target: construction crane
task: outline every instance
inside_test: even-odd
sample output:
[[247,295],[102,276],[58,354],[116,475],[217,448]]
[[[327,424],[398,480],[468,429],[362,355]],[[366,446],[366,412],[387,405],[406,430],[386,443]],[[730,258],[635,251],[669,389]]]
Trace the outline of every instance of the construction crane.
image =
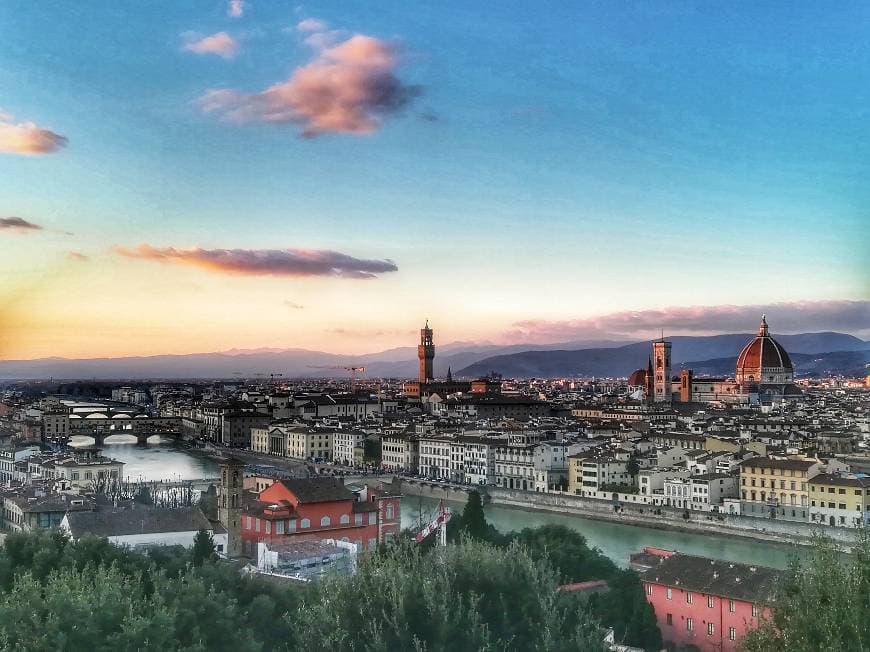
[[333,370],[340,370],[349,371],[351,375],[351,392],[355,392],[357,377],[357,373],[363,374],[366,370],[366,367],[362,366],[325,366],[307,365],[307,367],[312,369]]
[[255,373],[254,376],[259,377],[265,378],[266,376],[270,376],[270,384],[275,385],[275,379],[283,377],[283,373],[277,373],[273,372],[271,373]]
[[435,519],[424,527],[420,531],[415,537],[415,543],[421,543],[437,529],[439,532],[439,545],[443,547],[447,545],[447,524],[451,517],[451,513],[447,507],[445,507],[443,499],[441,499]]

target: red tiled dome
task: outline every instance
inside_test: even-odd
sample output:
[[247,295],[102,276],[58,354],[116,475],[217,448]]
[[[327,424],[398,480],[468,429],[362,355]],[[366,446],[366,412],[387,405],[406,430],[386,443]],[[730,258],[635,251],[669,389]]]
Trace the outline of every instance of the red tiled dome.
[[737,360],[736,371],[738,377],[760,379],[760,371],[764,369],[792,372],[793,366],[788,354],[782,346],[769,335],[768,328],[765,317],[763,315],[758,336],[746,345],[740,353]]
[[633,386],[645,386],[646,382],[646,370],[642,369],[638,369],[631,374],[628,381],[628,385]]

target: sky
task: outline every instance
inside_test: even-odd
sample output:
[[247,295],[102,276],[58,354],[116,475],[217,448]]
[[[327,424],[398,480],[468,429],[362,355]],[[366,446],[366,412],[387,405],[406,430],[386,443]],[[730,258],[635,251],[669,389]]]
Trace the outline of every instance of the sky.
[[587,338],[753,331],[765,311],[773,333],[836,330],[870,338],[870,7],[866,2],[802,3],[656,2],[377,3],[293,3],[259,0],[65,2],[6,0],[0,6],[0,355],[8,359],[144,355],[287,346],[354,354],[413,344],[426,318],[440,341],[555,342]]

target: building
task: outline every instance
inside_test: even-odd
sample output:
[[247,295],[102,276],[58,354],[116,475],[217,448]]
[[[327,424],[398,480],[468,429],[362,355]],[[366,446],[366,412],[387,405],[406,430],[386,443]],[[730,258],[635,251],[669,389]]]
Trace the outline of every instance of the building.
[[753,457],[740,463],[740,485],[741,511],[742,515],[780,518],[786,520],[808,521],[810,503],[809,480],[821,471],[821,463],[816,459],[779,459],[764,457]]
[[701,652],[734,652],[747,632],[758,626],[760,619],[768,616],[782,572],[774,569],[700,557],[645,547],[642,552],[631,555],[631,567],[639,572],[647,600],[653,606],[664,643],[670,646],[693,646]]
[[304,540],[322,541],[330,539],[354,543],[359,550],[374,550],[379,545],[393,539],[400,531],[400,496],[381,494],[365,486],[356,496],[340,479],[320,477],[306,479],[278,479],[247,504],[241,516],[242,534],[248,554],[253,557],[256,553],[258,543],[265,542],[271,545]]
[[382,448],[381,465],[387,471],[417,473],[419,458],[419,441],[416,435],[397,434],[395,435],[383,435],[381,444]]
[[226,539],[222,549],[217,550],[231,560],[243,556],[241,511],[243,502],[244,480],[244,463],[234,458],[224,459],[220,466],[220,485],[218,495],[218,517],[221,524],[226,531]]
[[453,438],[448,436],[432,435],[420,435],[419,442],[418,473],[424,477],[436,479],[451,479],[451,450]]
[[690,477],[691,489],[690,509],[705,511],[719,511],[725,498],[736,498],[738,494],[737,480],[734,476],[720,473],[706,473]]
[[658,403],[670,403],[672,399],[671,362],[671,350],[672,346],[671,342],[663,339],[653,342],[653,380],[652,384],[653,392],[653,402]]
[[341,464],[351,465],[355,463],[355,452],[358,447],[363,446],[367,435],[363,432],[358,430],[348,430],[340,429],[333,432],[333,442],[332,459]]
[[70,511],[62,519],[59,528],[74,540],[84,537],[107,538],[112,544],[134,548],[175,545],[179,545],[188,548],[192,547],[197,533],[203,530],[210,535],[214,534],[213,527],[197,506],[168,509],[137,506],[128,508],[99,511]]
[[495,447],[495,485],[500,487],[530,491],[534,489],[535,479],[535,464],[534,453],[536,444],[531,443],[523,444],[508,442],[503,442]]
[[533,487],[535,491],[544,492],[561,488],[567,487],[568,473],[568,444],[564,442],[542,441],[535,446],[533,456],[534,476]]
[[271,421],[271,416],[265,413],[238,411],[222,414],[220,442],[225,446],[239,448],[248,448],[251,444],[251,429],[267,427]]
[[809,480],[810,516],[811,521],[833,526],[848,527],[862,527],[870,523],[870,478],[865,475],[820,473]]
[[582,495],[602,490],[606,487],[620,485],[629,485],[632,481],[627,469],[627,462],[618,460],[612,455],[598,453],[588,454],[569,455],[568,460],[569,469],[568,478],[568,491],[573,494]]
[[91,499],[77,495],[50,493],[50,487],[31,484],[0,491],[0,529],[9,532],[43,529],[54,529],[59,527],[65,515],[72,512],[94,510],[94,504]]
[[466,484],[477,485],[495,484],[495,449],[502,439],[481,436],[465,435],[460,437],[463,444],[463,480]]
[[32,454],[26,458],[29,479],[46,479],[62,481],[68,488],[92,490],[108,483],[118,482],[123,479],[124,463],[101,455],[98,449],[81,448],[62,453],[52,454]]
[[324,428],[312,428],[304,427],[287,428],[287,456],[299,459],[332,460],[334,430]]
[[435,349],[433,339],[433,331],[429,327],[427,319],[425,326],[420,332],[420,343],[418,347],[419,370],[418,379],[421,384],[431,382],[434,378],[433,368],[435,353]]

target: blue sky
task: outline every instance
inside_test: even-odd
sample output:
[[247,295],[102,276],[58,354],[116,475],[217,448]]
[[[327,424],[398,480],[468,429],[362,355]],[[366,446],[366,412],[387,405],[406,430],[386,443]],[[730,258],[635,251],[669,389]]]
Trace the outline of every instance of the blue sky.
[[[449,339],[492,339],[519,320],[573,320],[616,311],[681,306],[868,299],[870,292],[870,153],[870,4],[765,3],[502,3],[476,7],[450,2],[411,7],[408,3],[249,3],[241,17],[228,17],[226,2],[3,3],[0,8],[0,108],[9,123],[32,122],[68,139],[66,146],[40,156],[0,155],[0,216],[18,216],[44,227],[39,233],[1,234],[0,291],[29,325],[4,354],[98,353],[99,347],[33,323],[33,288],[80,302],[97,293],[124,297],[116,308],[94,308],[94,323],[122,312],[128,331],[107,331],[102,345],[109,354],[125,352],[135,312],[152,303],[150,326],[131,339],[149,352],[279,344],[354,350],[400,343],[428,315]],[[299,123],[237,122],[203,111],[199,101],[209,89],[230,89],[248,96],[285,81],[319,56],[296,27],[304,19],[317,19],[335,31],[332,46],[360,34],[389,45],[396,57],[391,71],[404,87],[422,89],[401,111],[385,113],[371,133],[328,133],[301,139]],[[398,270],[367,281],[304,276],[235,275],[113,255],[112,246],[162,248],[331,250],[362,259],[393,260]],[[205,305],[245,299],[246,308],[274,322],[288,300],[306,306],[292,314],[293,330],[245,329],[232,319],[209,340],[174,339],[169,305],[194,300]],[[225,31],[238,46],[232,58],[185,51],[185,43]],[[356,337],[323,335],[343,305],[360,325]],[[71,249],[88,258],[75,266],[66,257]]]

